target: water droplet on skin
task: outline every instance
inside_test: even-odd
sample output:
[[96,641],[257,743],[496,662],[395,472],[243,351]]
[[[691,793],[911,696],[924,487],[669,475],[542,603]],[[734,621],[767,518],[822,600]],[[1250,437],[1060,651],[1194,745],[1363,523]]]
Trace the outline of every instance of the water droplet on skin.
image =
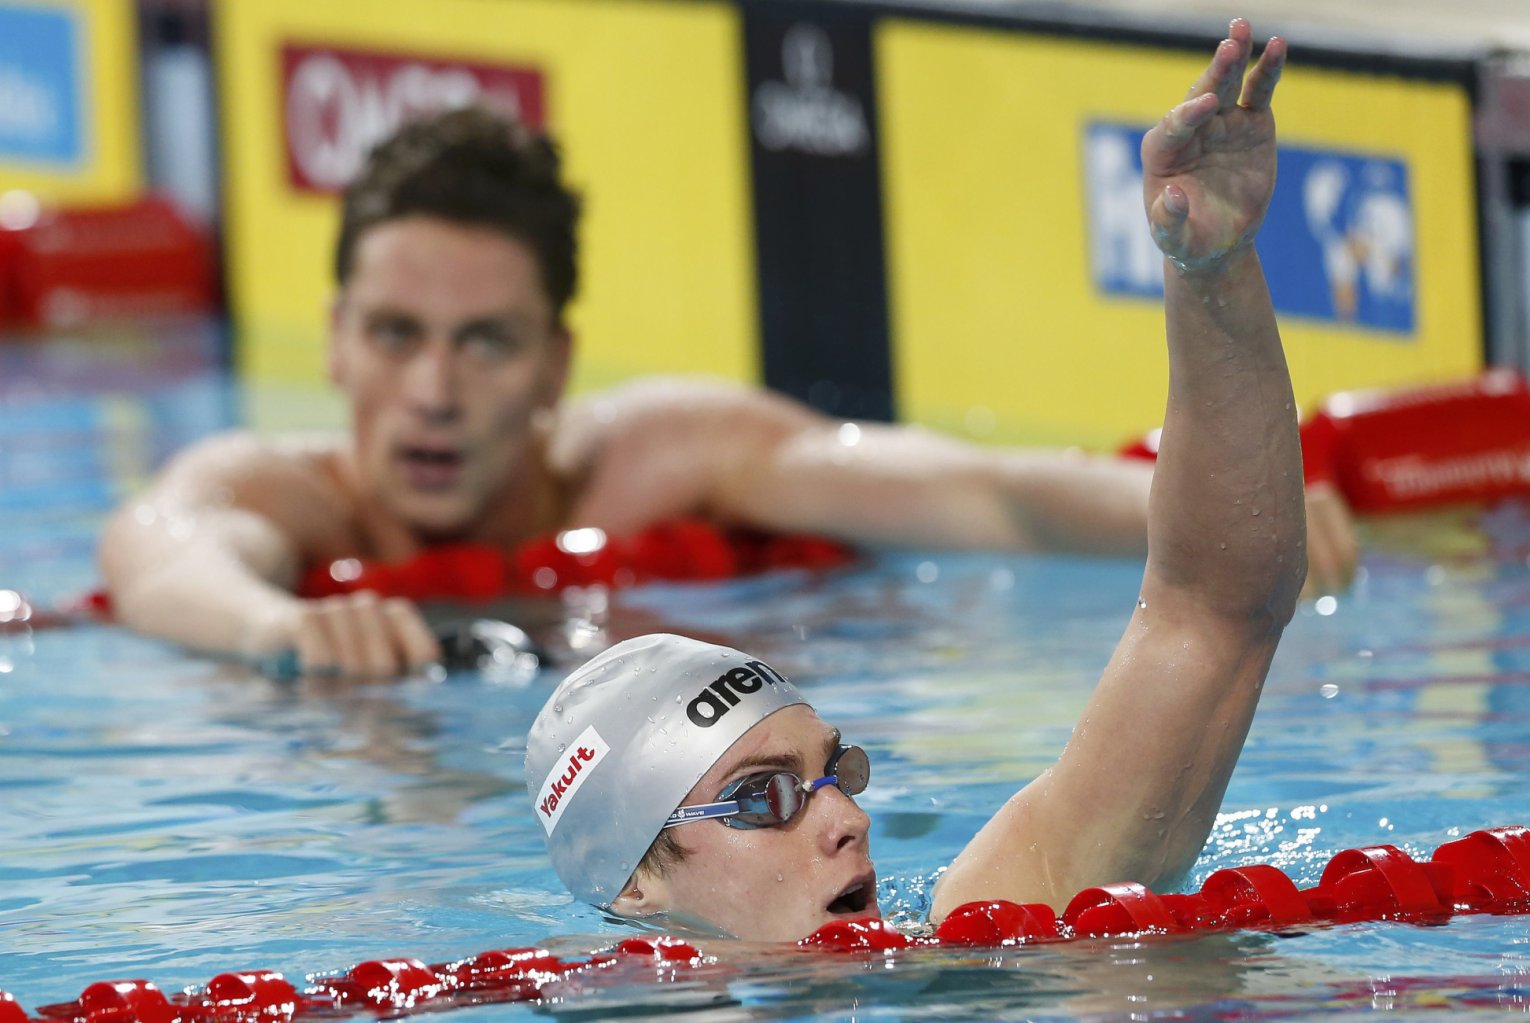
[[1226,550],[1227,548],[1227,543],[1222,541],[1219,545],[1219,549]]
[[1260,515],[1260,511],[1258,508],[1254,508],[1251,510],[1251,514],[1256,517]]
[[1145,609],[1147,606],[1145,600],[1139,597],[1137,604],[1138,609]]
[[777,883],[784,883],[785,879],[784,874],[780,873],[779,872],[776,879]]

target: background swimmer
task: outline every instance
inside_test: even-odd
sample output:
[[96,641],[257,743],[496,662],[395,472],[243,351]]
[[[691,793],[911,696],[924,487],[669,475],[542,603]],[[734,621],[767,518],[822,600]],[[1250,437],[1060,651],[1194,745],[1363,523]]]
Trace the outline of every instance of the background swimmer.
[[[1305,572],[1300,456],[1289,378],[1253,240],[1274,190],[1275,136],[1270,104],[1287,50],[1274,38],[1245,79],[1251,48],[1250,25],[1239,18],[1184,102],[1170,110],[1142,144],[1149,223],[1165,258],[1167,330],[1171,370],[1167,415],[1149,510],[1149,551],[1138,606],[1058,762],[1008,800],[956,858],[934,892],[933,918],[975,899],[1061,904],[1083,887],[1128,879],[1152,886],[1178,877],[1199,855],[1238,757],[1280,635],[1293,613]],[[742,937],[793,941],[836,919],[878,912],[866,814],[853,802],[870,768],[773,668],[740,652],[668,635],[620,643],[565,679],[541,711],[528,737],[527,782],[557,873],[577,896],[623,915],[692,918]]]
[[[773,531],[813,533],[870,545],[1139,555],[1146,549],[1150,468],[1123,460],[977,447],[919,429],[867,423],[845,433],[841,423],[768,391],[697,380],[647,379],[565,403],[561,400],[574,343],[563,313],[577,286],[577,199],[562,183],[559,158],[550,140],[478,110],[462,110],[409,125],[377,150],[346,194],[336,260],[338,291],[331,315],[329,373],[349,404],[351,425],[346,437],[260,439],[242,432],[211,437],[172,460],[148,491],[119,509],[104,533],[100,559],[117,614],[129,626],[194,648],[256,658],[295,648],[304,669],[386,677],[437,660],[441,651],[414,604],[362,594],[307,602],[292,593],[305,567],[344,558],[398,561],[445,540],[487,543],[509,549],[532,537],[589,525],[619,536],[680,515]],[[1313,575],[1325,588],[1344,585],[1356,561],[1349,521],[1332,490],[1313,493]]]

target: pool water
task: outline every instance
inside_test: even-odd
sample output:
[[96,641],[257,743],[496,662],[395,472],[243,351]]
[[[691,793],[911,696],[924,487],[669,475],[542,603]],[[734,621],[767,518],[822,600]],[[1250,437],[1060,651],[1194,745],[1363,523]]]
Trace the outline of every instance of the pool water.
[[[275,969],[296,980],[383,956],[449,961],[488,949],[542,944],[572,958],[628,934],[563,893],[547,862],[520,775],[525,731],[555,678],[519,684],[467,674],[365,686],[277,682],[107,627],[83,625],[0,635],[0,983],[28,1008],[71,999],[94,980],[145,977],[172,991],[232,969]],[[1438,845],[1475,829],[1530,820],[1530,508],[1508,505],[1367,523],[1364,572],[1350,595],[1303,606],[1287,633],[1216,829],[1186,888],[1220,867],[1271,862],[1308,887],[1338,850],[1387,841],[1423,859]],[[872,754],[873,846],[892,912],[912,912],[930,878],[1009,794],[1056,757],[1135,600],[1140,565],[1112,560],[897,554],[824,575],[789,573],[719,585],[657,586],[614,596],[607,628],[628,633],[655,624],[722,637],[767,657],[800,682],[823,715]],[[1433,926],[1361,924],[1283,936],[1246,932],[1135,941],[1093,941],[997,951],[924,950],[871,960],[739,943],[702,969],[656,975],[651,968],[580,977],[551,990],[548,1003],[460,1009],[462,1018],[686,1016],[693,1020],[1302,1019],[1361,1009],[1448,1016],[1530,1014],[1530,918],[1480,915]],[[94,584],[93,538],[104,512],[177,446],[210,430],[248,421],[259,396],[234,386],[218,369],[217,339],[193,330],[173,340],[0,345],[0,582],[47,606]]]

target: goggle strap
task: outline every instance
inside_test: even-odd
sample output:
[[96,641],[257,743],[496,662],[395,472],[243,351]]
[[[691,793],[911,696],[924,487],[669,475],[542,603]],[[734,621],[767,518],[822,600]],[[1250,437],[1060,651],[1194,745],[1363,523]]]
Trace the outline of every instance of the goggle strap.
[[705,804],[696,804],[679,808],[668,818],[663,827],[665,829],[693,821],[732,816],[740,812],[740,804],[736,799]]

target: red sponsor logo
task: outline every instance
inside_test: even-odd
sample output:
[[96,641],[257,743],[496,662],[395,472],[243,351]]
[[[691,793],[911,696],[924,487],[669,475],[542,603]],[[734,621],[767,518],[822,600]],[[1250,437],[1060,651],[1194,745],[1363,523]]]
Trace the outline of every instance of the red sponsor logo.
[[570,747],[560,747],[560,752],[564,753],[563,759],[555,763],[545,777],[536,801],[545,831],[551,835],[569,802],[591,773],[601,762],[610,749],[593,725],[587,727]]
[[281,47],[282,121],[288,180],[299,191],[334,192],[344,187],[356,173],[371,148],[413,115],[474,104],[489,106],[539,128],[544,122],[544,77],[535,67],[485,64],[419,56],[290,44]]
[[566,765],[561,774],[550,777],[546,790],[547,794],[539,803],[539,807],[545,816],[550,818],[571,787],[576,787],[576,783],[585,765],[593,761],[597,755],[597,751],[580,745],[567,759]]

